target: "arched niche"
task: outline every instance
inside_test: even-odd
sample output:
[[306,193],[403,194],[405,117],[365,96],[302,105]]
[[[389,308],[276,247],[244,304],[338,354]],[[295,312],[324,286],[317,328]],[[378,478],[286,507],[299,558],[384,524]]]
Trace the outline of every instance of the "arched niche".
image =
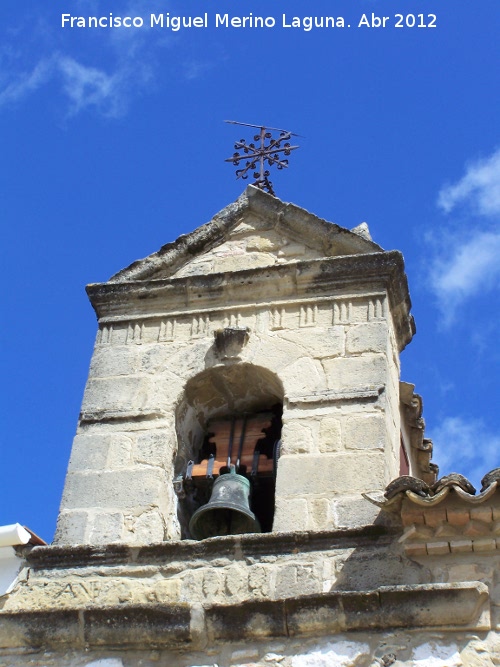
[[[177,480],[185,474],[189,461],[197,461],[209,433],[209,424],[218,419],[226,419],[241,415],[252,415],[269,411],[274,415],[273,428],[273,438],[281,436],[281,415],[284,395],[282,383],[276,375],[265,368],[247,363],[236,364],[214,367],[201,372],[188,381],[176,411],[176,426],[178,442],[178,449],[175,461],[174,475]],[[190,517],[200,505],[200,497],[189,493],[179,495],[178,516],[183,537],[189,537],[188,525]],[[270,530],[274,503],[274,479],[270,490],[269,482],[262,480],[261,498],[257,499],[258,503],[272,504],[269,516],[263,516],[263,530]],[[206,502],[206,497],[201,503]]]

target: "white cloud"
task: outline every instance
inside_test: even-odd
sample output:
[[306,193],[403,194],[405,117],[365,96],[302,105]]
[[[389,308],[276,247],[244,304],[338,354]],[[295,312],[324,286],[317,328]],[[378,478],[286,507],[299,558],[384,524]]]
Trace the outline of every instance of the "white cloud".
[[[163,75],[175,71],[189,81],[201,77],[221,59],[222,55],[207,57],[206,49],[201,52],[189,42],[181,53],[184,33],[150,28],[149,17],[151,13],[173,13],[170,0],[118,0],[112,16],[142,17],[145,21],[142,28],[91,29],[79,31],[51,27],[36,14],[30,17],[29,26],[22,24],[16,28],[15,41],[11,33],[0,36],[0,107],[20,102],[49,83],[55,83],[67,101],[67,106],[61,105],[70,117],[90,109],[107,117],[118,117],[125,113],[130,101],[139,93],[153,90],[160,84]],[[74,0],[74,15],[89,16],[107,15],[98,0]],[[162,51],[176,44],[175,60],[170,59],[164,67],[160,67]]]
[[434,460],[440,467],[440,476],[454,472],[458,472],[465,475],[480,491],[480,479],[492,469],[500,466],[500,434],[491,432],[480,418],[468,420],[463,417],[445,417],[439,425],[430,429],[428,434],[434,444]]
[[31,72],[26,72],[17,76],[15,80],[6,85],[0,93],[0,107],[9,104],[17,103],[54,79],[60,79],[62,86],[62,91],[69,101],[69,114],[73,115],[86,108],[93,107],[107,116],[121,116],[125,108],[125,90],[126,84],[124,72],[120,70],[111,75],[98,68],[88,67],[69,57],[58,54],[54,54],[49,58],[42,59]]
[[[161,30],[151,31],[145,19],[145,28],[103,30],[89,31],[85,40],[79,40],[80,33],[58,30],[39,24],[33,16],[30,27],[20,26],[15,40],[4,38],[0,50],[1,69],[0,76],[0,107],[20,102],[49,83],[56,83],[67,102],[67,113],[71,116],[91,109],[103,115],[115,117],[123,115],[133,94],[146,89],[154,80],[154,74],[158,66],[155,55],[156,49],[168,45],[169,40]],[[131,0],[122,3],[121,11],[117,7],[113,15],[146,17],[149,12],[165,10],[165,4],[158,0]],[[75,0],[82,16],[107,14],[92,0]],[[96,66],[96,52],[100,56]],[[31,69],[25,62],[31,62]]]
[[457,183],[443,187],[439,193],[438,204],[446,213],[450,213],[459,204],[470,204],[481,216],[500,215],[500,148],[489,157],[472,163],[468,166],[465,174]]
[[443,324],[448,327],[454,320],[458,307],[470,297],[497,289],[500,285],[500,148],[488,157],[470,164],[465,170],[465,174],[460,180],[441,189],[438,199],[438,205],[445,213],[458,212],[457,217],[452,224],[444,226],[428,238],[433,244],[429,275],[430,287],[436,298],[442,317]]
[[120,72],[110,75],[99,69],[91,67],[87,67],[68,57],[58,57],[57,62],[57,67],[62,77],[64,91],[70,101],[70,114],[75,114],[88,107],[93,107],[98,109],[106,115],[113,116],[120,116],[124,110],[122,74]]
[[500,286],[500,231],[479,232],[473,231],[469,237],[464,239],[447,249],[442,247],[442,254],[435,257],[430,275],[432,288],[437,298],[442,315],[443,323],[447,326],[453,322],[457,308],[463,301],[481,292],[490,290]]
[[43,59],[35,66],[31,72],[24,72],[18,75],[17,79],[6,85],[4,89],[0,92],[0,107],[9,103],[14,103],[20,100],[29,94],[35,91],[47,82],[51,78],[53,71],[53,63],[52,59]]

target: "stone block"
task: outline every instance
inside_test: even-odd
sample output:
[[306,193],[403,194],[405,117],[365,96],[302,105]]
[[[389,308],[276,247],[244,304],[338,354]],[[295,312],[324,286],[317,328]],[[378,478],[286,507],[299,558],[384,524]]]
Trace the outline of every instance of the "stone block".
[[[54,646],[81,647],[80,633],[79,614],[77,610],[52,610],[18,612],[12,613],[2,613],[0,617],[0,648],[4,649],[17,648],[27,648],[31,651],[39,649],[46,650]],[[16,664],[9,661],[9,665]]]
[[344,354],[344,326],[333,326],[327,328],[301,329],[280,331],[278,335],[280,339],[292,342],[304,351],[310,356],[317,359],[340,356]]
[[399,552],[388,547],[384,548],[353,549],[350,553],[346,551],[339,555],[336,562],[336,571],[337,575],[335,587],[340,590],[366,590],[375,589],[381,586],[391,586],[402,583],[411,584],[419,582],[422,576],[421,567],[402,558]]
[[172,342],[168,346],[162,345],[148,346],[142,353],[140,359],[140,371],[146,373],[164,373],[167,367],[171,370],[169,364],[170,360],[175,352],[177,352],[177,346]]
[[82,544],[86,542],[87,529],[89,516],[88,512],[80,511],[71,511],[67,512],[63,511],[58,515],[57,526],[54,541],[59,544]]
[[360,628],[364,629],[377,626],[380,622],[380,600],[377,592],[363,592],[357,593],[351,592],[342,596],[342,606],[345,617],[345,621],[346,627],[352,630]]
[[191,341],[190,345],[178,346],[173,353],[168,356],[162,368],[158,368],[157,374],[160,376],[168,393],[164,394],[166,403],[169,403],[166,397],[175,397],[181,392],[186,379],[205,369],[206,355],[213,343],[213,334],[207,332],[199,341]]
[[381,619],[385,626],[404,627],[462,626],[468,624],[481,623],[479,610],[488,600],[488,591],[486,586],[480,583],[448,584],[433,584],[380,588]]
[[127,411],[144,409],[151,403],[156,404],[157,396],[149,378],[127,376],[123,377],[96,379],[89,379],[86,387],[82,405],[82,413],[89,413],[107,411]]
[[322,530],[326,530],[332,527],[333,523],[330,508],[330,503],[328,498],[313,498],[308,500],[309,514],[309,524],[311,529],[320,531]]
[[318,567],[313,563],[302,563],[300,564],[287,564],[279,566],[276,575],[276,582],[273,597],[278,599],[296,596],[313,594],[322,592],[322,579]]
[[316,447],[318,424],[313,420],[288,420],[283,424],[282,435],[282,454],[305,454],[313,452]]
[[283,383],[285,395],[295,395],[306,394],[326,389],[326,381],[322,366],[319,362],[308,358],[304,357],[289,364],[282,371],[280,377]]
[[388,331],[386,322],[371,322],[347,327],[346,336],[346,354],[360,354],[368,352],[382,353],[386,352],[389,340]]
[[165,488],[166,482],[164,473],[157,469],[130,468],[122,471],[108,471],[83,473],[79,472],[68,473],[62,503],[62,509],[92,508],[135,509],[152,505],[157,506],[166,492]]
[[243,356],[254,364],[267,368],[273,372],[281,375],[282,370],[290,364],[304,356],[304,350],[295,344],[284,340],[278,337],[274,331],[267,335],[262,335],[252,334],[247,345],[243,350]]
[[350,357],[346,358],[342,357],[323,360],[323,365],[327,380],[328,388],[337,391],[348,389],[356,389],[361,387],[374,386],[378,387],[387,384],[389,379],[386,358],[382,355],[369,354],[357,357]]
[[221,593],[223,586],[223,576],[218,572],[214,569],[210,569],[203,573],[203,579],[202,588],[204,596],[207,600],[211,600],[217,597]]
[[225,584],[225,594],[229,599],[234,598],[241,599],[248,590],[247,581],[248,574],[245,569],[237,565],[233,565],[226,569]]
[[277,495],[275,506],[275,511],[273,523],[273,531],[279,532],[298,531],[302,531],[308,529],[309,523],[307,501],[301,498],[281,498]]
[[258,638],[287,636],[287,630],[284,609],[284,601],[259,600],[257,601],[249,601],[233,605],[217,606],[209,607],[206,611],[206,624],[209,640],[226,642],[231,641],[240,643],[249,638],[260,639]]
[[331,501],[331,505],[332,521],[334,526],[340,528],[350,528],[373,524],[381,512],[379,508],[358,495],[359,496],[350,496],[337,500]]
[[234,255],[222,256],[217,257],[217,259],[212,270],[222,273],[240,271],[247,269],[254,269],[259,267],[263,268],[271,265],[276,262],[276,258],[274,255],[267,253],[259,253],[254,252],[246,254],[235,253]]
[[137,436],[134,454],[134,460],[136,463],[167,468],[171,462],[177,446],[177,440],[175,432],[168,430],[155,430],[142,433]]
[[[333,634],[342,633],[343,625],[343,616],[339,597],[328,596],[328,600],[322,605],[316,596],[311,599],[286,600],[286,616],[288,632],[290,636]],[[294,658],[292,663],[294,667],[318,665],[325,667],[330,664],[334,666],[335,662],[311,662],[301,661]]]
[[110,436],[108,455],[106,464],[106,468],[113,470],[129,467],[131,463],[131,456],[133,439],[129,436],[123,434],[115,433]]
[[248,576],[248,586],[251,593],[256,596],[268,597],[270,592],[270,585],[269,581],[270,577],[270,569],[261,565],[255,565],[250,568]]
[[201,602],[205,600],[204,579],[206,572],[200,569],[193,569],[192,571],[188,571],[182,579],[180,598],[183,602],[187,602],[191,604],[194,602]]
[[123,513],[115,512],[113,513],[100,513],[94,516],[90,522],[89,543],[94,544],[105,544],[120,541],[123,534],[124,518]]
[[277,498],[284,497],[305,497],[312,494],[323,494],[327,495],[360,493],[385,488],[385,470],[383,452],[365,451],[361,453],[347,453],[310,455],[306,457],[300,456],[283,455],[279,460],[276,491]]
[[188,605],[156,605],[152,607],[125,604],[119,607],[109,607],[101,609],[91,609],[83,611],[84,625],[84,639],[86,647],[113,646],[119,646],[125,648],[150,649],[164,646],[175,647],[187,646],[191,640],[190,625],[191,614]]
[[110,435],[76,435],[73,442],[68,470],[72,472],[86,470],[101,470],[106,468],[107,461],[110,443]]
[[146,544],[163,541],[165,534],[165,524],[164,519],[158,510],[154,509],[143,513],[136,517],[127,517],[126,524],[127,530],[126,541],[132,544]]
[[96,347],[93,354],[90,366],[89,375],[90,378],[99,378],[128,375],[133,375],[136,370],[138,362],[138,353],[136,349],[132,347],[118,346],[108,346]]
[[382,450],[385,448],[388,438],[385,420],[383,414],[365,414],[361,415],[354,415],[346,418],[343,423],[343,442],[346,449],[377,449]]
[[319,450],[322,452],[333,452],[342,449],[341,428],[340,420],[333,417],[325,417],[321,420],[319,432]]

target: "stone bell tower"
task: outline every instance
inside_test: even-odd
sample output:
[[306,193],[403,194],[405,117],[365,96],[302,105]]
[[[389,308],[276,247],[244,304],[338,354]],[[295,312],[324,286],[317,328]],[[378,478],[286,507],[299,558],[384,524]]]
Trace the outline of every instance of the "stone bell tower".
[[114,275],[107,283],[90,285],[87,292],[98,317],[99,327],[59,516],[56,543],[97,544],[115,542],[142,544],[190,537],[189,518],[209,498],[208,491],[222,466],[238,463],[252,484],[252,500],[264,531],[317,530],[372,524],[377,508],[363,500],[361,493],[381,490],[400,473],[403,458],[413,467],[411,447],[401,445],[399,355],[415,331],[401,253],[385,251],[372,241],[365,224],[349,231],[250,186],[237,201],[216,215],[210,222]]
[[250,185],[239,199],[203,226],[87,291],[98,317],[99,329],[66,481],[54,545],[17,547],[18,575],[0,601],[0,664],[12,667],[264,667],[493,667],[500,664],[500,467],[485,474],[479,494],[465,477],[456,473],[436,480],[437,469],[430,461],[432,443],[424,437],[421,402],[412,385],[399,382],[399,354],[414,333],[403,261],[399,252],[385,252],[370,239],[366,225],[344,230]]

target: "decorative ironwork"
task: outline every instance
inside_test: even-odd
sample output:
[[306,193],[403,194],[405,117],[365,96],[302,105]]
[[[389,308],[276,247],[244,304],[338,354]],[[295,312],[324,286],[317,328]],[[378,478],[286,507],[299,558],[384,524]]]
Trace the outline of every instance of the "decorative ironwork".
[[[252,125],[235,121],[224,121],[231,124],[260,129],[260,133],[254,135],[253,142],[247,143],[244,138],[234,143],[235,152],[231,158],[224,160],[238,167],[243,163],[242,167],[236,170],[236,178],[247,179],[250,171],[254,171],[253,176],[256,180],[253,185],[274,195],[273,185],[269,179],[270,173],[266,166],[276,166],[279,171],[288,167],[288,155],[300,146],[291,146],[290,141],[292,136],[300,136],[291,132],[277,128],[269,128],[264,126]],[[279,137],[273,137],[273,132],[279,132]]]

